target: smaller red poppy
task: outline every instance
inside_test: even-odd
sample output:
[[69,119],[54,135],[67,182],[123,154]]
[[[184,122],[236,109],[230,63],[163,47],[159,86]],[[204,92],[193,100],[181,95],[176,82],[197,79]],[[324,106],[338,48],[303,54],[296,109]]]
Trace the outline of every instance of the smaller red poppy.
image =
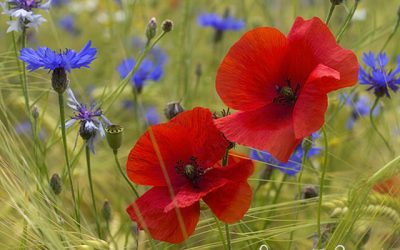
[[154,239],[174,243],[180,243],[193,233],[199,219],[201,199],[206,203],[214,214],[222,221],[229,223],[234,223],[242,218],[250,206],[252,194],[251,188],[247,182],[248,177],[252,174],[254,166],[251,160],[230,156],[227,166],[222,167],[220,162],[226,151],[228,143],[221,133],[214,125],[212,115],[208,109],[200,108],[195,109],[181,113],[167,123],[158,125],[152,126],[141,136],[129,154],[127,165],[127,172],[130,179],[137,184],[154,186],[127,208],[128,213],[133,221],[136,221],[141,229],[146,228]]
[[392,177],[391,178],[384,181],[376,184],[375,186],[374,184],[373,190],[379,193],[383,194],[387,194],[394,197],[400,197],[400,176],[398,175]]
[[324,123],[324,117],[328,104],[327,94],[334,90],[354,85],[357,81],[359,68],[356,56],[352,51],[341,48],[328,28],[320,19],[315,17],[309,20],[304,20],[298,17],[287,37],[278,30],[270,27],[262,27],[254,29],[244,34],[231,48],[223,60],[218,71],[216,79],[216,90],[223,101],[227,106],[239,111],[232,115],[216,120],[216,125],[224,134],[228,140],[258,149],[267,151],[280,161],[287,162],[301,140],[319,129]]

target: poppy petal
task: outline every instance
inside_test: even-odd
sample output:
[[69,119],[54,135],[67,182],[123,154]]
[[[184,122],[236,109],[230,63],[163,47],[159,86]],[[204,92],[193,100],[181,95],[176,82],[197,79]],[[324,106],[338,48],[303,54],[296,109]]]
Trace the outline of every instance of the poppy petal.
[[287,39],[281,32],[273,28],[266,27],[262,28],[257,28],[246,33],[242,36],[240,40],[233,45],[223,60],[219,68],[216,78],[216,89],[219,95],[225,104],[230,107],[241,111],[256,109],[271,103],[276,96],[276,84],[284,81],[284,62],[287,44]]
[[145,134],[141,136],[132,150],[129,155],[127,163],[127,172],[130,179],[137,184],[156,186],[166,186],[167,182],[162,170],[164,166],[173,185],[177,185],[186,181],[182,176],[177,174],[175,168],[178,161],[187,161],[193,156],[196,158],[200,166],[212,166],[222,158],[228,145],[228,143],[221,133],[214,125],[212,115],[208,109],[200,108],[196,108],[192,110],[183,112],[167,123],[153,126],[148,129]]
[[322,91],[320,86],[325,86],[331,82],[336,82],[340,77],[339,72],[324,65],[319,64],[310,75],[299,96],[296,102],[293,114],[293,124],[296,138],[302,139],[308,136],[322,127],[324,123],[325,114],[328,104],[328,100],[326,92]]
[[224,134],[228,140],[247,146],[262,150],[266,150],[277,159],[282,162],[287,162],[294,150],[301,140],[295,138],[292,116],[292,109],[291,105],[281,105],[273,103],[262,108],[251,111],[242,112],[240,111],[234,114],[216,120],[215,122],[217,126]]
[[[303,62],[301,63],[296,63],[296,66],[306,72],[310,73],[318,64],[323,64],[339,72],[340,74],[340,81],[333,82],[329,86],[325,86],[327,91],[331,91],[354,85],[357,82],[359,65],[356,56],[351,50],[344,49],[338,45],[334,36],[329,29],[326,24],[322,22],[319,18],[315,17],[309,20],[298,17],[293,25],[291,30],[288,35],[289,47],[299,47],[303,52],[302,58],[306,60],[307,62],[314,61],[315,64]],[[289,53],[293,60],[301,60],[296,56]]]
[[235,182],[240,182],[247,181],[248,177],[251,176],[254,170],[254,162],[246,156],[242,155],[233,152],[229,154],[227,166],[222,167],[221,162],[217,163],[218,167],[214,168],[208,172],[208,176],[215,176],[215,178],[223,178]]
[[234,223],[243,218],[244,214],[246,213],[250,206],[252,197],[252,192],[251,188],[247,182],[242,182],[236,183],[231,181],[230,183],[220,188],[215,191],[210,193],[206,196],[203,199],[217,217],[220,220],[226,223]]
[[[143,229],[146,228],[154,239],[176,244],[182,242],[193,233],[198,222],[200,213],[200,207],[198,202],[190,206],[184,208],[180,208],[178,214],[177,209],[173,209],[167,212],[164,211],[166,206],[172,201],[167,187],[154,187],[148,191],[127,208],[126,210],[132,220],[138,223],[139,228]],[[135,207],[140,211],[140,214],[136,214]],[[182,216],[180,221],[178,216]],[[180,226],[180,225],[184,225],[184,229]],[[141,221],[145,223],[142,225]]]
[[228,183],[228,180],[221,178],[217,178],[209,177],[208,172],[198,183],[197,187],[192,187],[194,186],[190,183],[183,186],[176,192],[175,197],[175,202],[173,201],[166,206],[164,211],[167,212],[175,208],[175,205],[181,208],[187,207],[192,205],[198,201],[209,193],[223,186]]

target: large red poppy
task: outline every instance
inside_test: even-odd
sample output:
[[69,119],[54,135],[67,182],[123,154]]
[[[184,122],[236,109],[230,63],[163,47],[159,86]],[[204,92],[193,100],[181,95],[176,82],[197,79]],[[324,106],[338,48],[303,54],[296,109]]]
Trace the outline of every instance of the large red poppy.
[[220,161],[223,157],[228,146],[228,143],[221,133],[214,125],[211,112],[201,107],[180,114],[167,123],[153,126],[141,136],[129,155],[127,163],[127,172],[130,179],[137,184],[154,186],[128,207],[127,211],[131,218],[138,223],[140,228],[146,228],[154,239],[175,243],[182,242],[193,233],[199,219],[200,209],[199,202],[201,198],[219,219],[227,223],[232,223],[241,219],[250,206],[252,191],[246,179],[252,174],[254,167],[252,161],[231,156],[226,167],[222,167]]
[[217,126],[229,140],[248,146],[267,151],[280,161],[287,162],[294,150],[301,140],[320,128],[324,123],[324,116],[328,105],[327,94],[331,91],[350,86],[356,84],[359,66],[357,59],[352,51],[341,48],[336,42],[334,37],[327,26],[319,19],[315,17],[306,21],[298,17],[287,37],[277,29],[266,27],[253,29],[242,36],[240,40],[234,44],[223,60],[218,71],[216,79],[216,88],[219,95],[226,105],[239,111],[232,115],[216,120]]

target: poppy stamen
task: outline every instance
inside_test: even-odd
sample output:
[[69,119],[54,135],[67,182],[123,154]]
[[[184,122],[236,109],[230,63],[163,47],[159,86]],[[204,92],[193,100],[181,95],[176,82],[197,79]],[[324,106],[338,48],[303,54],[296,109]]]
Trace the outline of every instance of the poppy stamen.
[[180,175],[184,176],[191,183],[194,188],[198,188],[198,182],[200,178],[200,177],[204,175],[206,171],[202,167],[201,168],[197,162],[197,158],[192,156],[187,163],[184,162],[180,160],[175,167],[176,172]]
[[294,104],[297,98],[298,92],[300,88],[300,85],[296,85],[296,87],[294,88],[292,88],[290,80],[287,80],[287,86],[276,86],[276,88],[278,96],[274,98],[273,103],[286,104],[290,104],[288,105]]

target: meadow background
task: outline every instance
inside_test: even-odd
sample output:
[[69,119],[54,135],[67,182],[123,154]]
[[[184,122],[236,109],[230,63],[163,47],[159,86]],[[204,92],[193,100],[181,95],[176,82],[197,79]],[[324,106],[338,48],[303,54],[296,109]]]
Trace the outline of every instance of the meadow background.
[[[136,45],[137,38],[145,41],[146,25],[151,17],[156,17],[159,27],[164,19],[171,19],[174,23],[173,30],[164,36],[157,45],[167,56],[163,77],[157,82],[150,82],[142,89],[138,116],[131,104],[133,100],[132,90],[129,85],[114,103],[107,103],[103,110],[108,119],[125,128],[122,147],[119,151],[119,159],[123,167],[131,148],[150,123],[167,121],[163,113],[166,103],[179,100],[186,110],[200,105],[217,112],[225,108],[215,90],[214,79],[220,62],[230,47],[246,31],[258,26],[274,26],[286,34],[297,16],[307,19],[316,16],[324,20],[330,8],[330,0],[228,0],[211,1],[149,0],[121,0],[121,4],[113,0],[72,0],[64,5],[40,12],[47,20],[37,31],[29,29],[27,47],[47,46],[56,50],[67,48],[80,50],[89,39],[98,50],[97,58],[88,69],[73,71],[70,75],[70,85],[81,102],[88,103],[93,100],[101,102],[105,95],[122,83],[116,67],[127,57],[137,58],[142,49]],[[46,164],[50,176],[58,172],[62,181],[62,193],[55,197],[49,185],[49,180],[38,176],[33,142],[24,105],[24,100],[19,80],[20,72],[14,51],[11,32],[6,34],[8,15],[0,15],[0,24],[0,249],[149,249],[149,240],[128,217],[125,209],[135,198],[117,170],[112,151],[105,140],[95,141],[96,154],[92,156],[93,181],[99,211],[107,199],[113,211],[108,225],[99,212],[100,219],[105,235],[102,240],[97,238],[89,190],[83,143],[79,137],[74,148],[78,125],[68,129],[69,154],[73,164],[73,178],[75,186],[79,191],[82,225],[81,233],[73,222],[73,211],[66,173],[59,123],[58,97],[51,87],[51,74],[44,70],[28,73],[28,83],[31,105],[39,108],[38,128],[43,153],[38,159]],[[346,128],[346,124],[355,106],[344,104],[341,94],[356,93],[369,97],[371,106],[374,99],[373,94],[366,91],[366,86],[357,85],[329,95],[329,109],[326,115],[328,139],[328,160],[323,203],[322,224],[328,250],[341,243],[348,249],[400,249],[400,198],[370,192],[369,178],[394,158],[372,128],[368,115],[359,117],[353,129]],[[249,180],[254,189],[260,185],[249,211],[241,221],[231,226],[232,249],[259,249],[262,244],[274,249],[312,249],[317,226],[316,218],[318,198],[311,198],[306,201],[296,199],[297,179],[275,170],[269,182],[259,177],[266,165],[256,161],[256,171]],[[361,61],[362,52],[379,52],[394,28],[399,17],[399,2],[394,0],[361,0],[351,23],[340,42],[343,47],[353,50]],[[217,223],[209,210],[203,210],[195,233],[184,244],[176,245],[153,241],[155,249],[221,249],[225,246],[218,229],[224,225]],[[391,99],[381,99],[379,113],[375,118],[380,131],[388,141],[397,156],[400,152],[398,146],[400,142],[399,97],[394,92]],[[198,26],[197,19],[199,13],[214,12],[222,15],[227,7],[235,17],[245,20],[246,27],[239,31],[227,31],[219,43],[213,41],[214,29]],[[323,163],[323,152],[306,163],[302,185],[319,188],[319,166]],[[338,33],[354,3],[349,0],[336,7],[329,26],[334,34]],[[385,49],[390,59],[388,68],[396,68],[396,56],[400,55],[400,35],[398,31]],[[72,33],[60,27],[59,20],[67,15],[72,15],[75,24]],[[237,146],[238,151],[248,155],[249,149]],[[315,143],[323,149],[323,141],[320,137]],[[72,116],[72,110],[66,109],[66,117]],[[138,189],[142,194],[146,189],[141,185]],[[152,106],[151,116],[145,116]],[[280,193],[279,199],[275,199],[278,189]]]

